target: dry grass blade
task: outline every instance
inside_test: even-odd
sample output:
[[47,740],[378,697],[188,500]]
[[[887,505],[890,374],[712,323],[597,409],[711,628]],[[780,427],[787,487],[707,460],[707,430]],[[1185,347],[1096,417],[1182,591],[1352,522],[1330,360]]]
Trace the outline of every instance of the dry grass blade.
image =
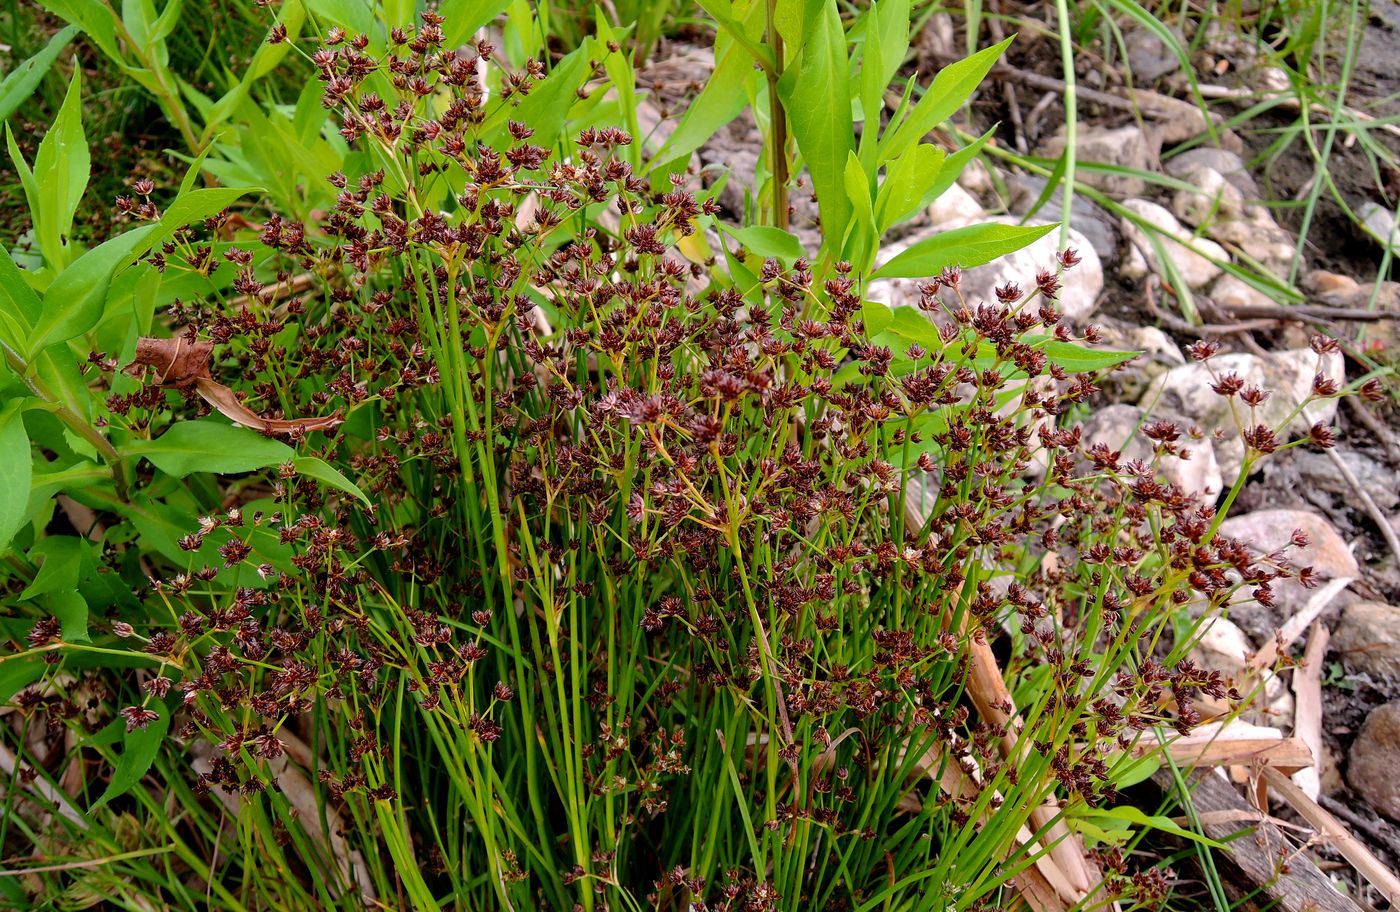
[[1332,815],[1311,798],[1290,779],[1278,770],[1266,767],[1262,772],[1266,782],[1327,840],[1370,883],[1389,901],[1392,907],[1400,907],[1400,878],[1371,853],[1369,849]]
[[[1320,623],[1314,622],[1301,666],[1294,671],[1293,684],[1295,695],[1295,737],[1303,741],[1320,761],[1322,754],[1322,707],[1321,686],[1322,666],[1329,637],[1328,629]],[[1319,774],[1316,767],[1296,771],[1292,778],[1313,800],[1317,800],[1321,791]]]

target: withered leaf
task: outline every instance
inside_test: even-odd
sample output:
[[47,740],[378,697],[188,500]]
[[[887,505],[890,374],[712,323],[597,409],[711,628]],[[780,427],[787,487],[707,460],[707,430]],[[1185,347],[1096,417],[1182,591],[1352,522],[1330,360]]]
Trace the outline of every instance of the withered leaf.
[[208,366],[215,346],[212,342],[191,342],[181,337],[167,339],[144,337],[138,339],[134,361],[126,368],[129,373],[137,373],[140,367],[153,368],[157,375],[153,381],[157,386],[180,389],[191,389],[214,408],[237,424],[263,431],[282,434],[331,429],[343,421],[339,415],[304,419],[267,419],[249,410],[231,389],[213,379]]
[[181,337],[166,339],[143,337],[138,339],[133,363],[126,368],[129,373],[139,373],[133,368],[150,367],[155,369],[158,377],[153,381],[157,386],[187,389],[199,379],[212,379],[208,366],[213,352],[214,342],[190,342]]

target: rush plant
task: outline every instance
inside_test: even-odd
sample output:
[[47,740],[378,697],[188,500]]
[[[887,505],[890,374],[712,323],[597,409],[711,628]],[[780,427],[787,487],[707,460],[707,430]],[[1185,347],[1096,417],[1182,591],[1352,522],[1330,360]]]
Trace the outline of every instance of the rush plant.
[[[0,845],[8,862],[0,893],[11,906],[231,909],[976,909],[1158,903],[1167,880],[1119,850],[1133,829],[1178,827],[1120,802],[1120,791],[1147,775],[1158,739],[1197,722],[1192,695],[1229,696],[1220,676],[1194,666],[1169,634],[1179,614],[1217,611],[1243,581],[1260,592],[1289,569],[1215,537],[1216,511],[1156,478],[1155,461],[1176,458],[1180,429],[1154,426],[1155,463],[1128,462],[1061,422],[1128,353],[1096,352],[1061,320],[1054,302],[1073,250],[987,301],[964,299],[958,271],[1030,237],[949,235],[880,267],[883,275],[925,274],[918,306],[893,310],[864,300],[881,231],[935,188],[916,160],[922,134],[967,96],[916,106],[817,180],[826,222],[832,193],[851,192],[855,226],[810,252],[776,225],[719,229],[716,204],[677,167],[656,178],[618,125],[561,128],[587,78],[608,73],[606,40],[554,65],[505,69],[485,39],[461,47],[432,12],[374,37],[335,26],[308,53],[346,153],[319,221],[225,209],[248,190],[182,187],[168,202],[146,182],[117,203],[131,230],[85,253],[59,245],[44,277],[0,257],[4,406],[0,410],[2,592]],[[65,292],[65,277],[91,260],[103,281],[94,299]],[[71,145],[40,153],[48,168],[73,167]]]

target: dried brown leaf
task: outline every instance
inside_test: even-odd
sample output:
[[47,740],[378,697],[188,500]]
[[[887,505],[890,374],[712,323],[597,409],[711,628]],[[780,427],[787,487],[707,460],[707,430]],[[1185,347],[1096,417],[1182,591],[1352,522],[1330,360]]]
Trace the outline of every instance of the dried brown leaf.
[[214,342],[190,342],[182,337],[164,338],[143,337],[138,339],[134,361],[127,368],[128,372],[137,373],[139,368],[152,368],[157,373],[154,382],[157,386],[184,389],[192,388],[209,404],[237,424],[262,431],[282,434],[332,429],[344,420],[338,415],[303,419],[267,419],[249,410],[231,389],[213,379],[209,368]]

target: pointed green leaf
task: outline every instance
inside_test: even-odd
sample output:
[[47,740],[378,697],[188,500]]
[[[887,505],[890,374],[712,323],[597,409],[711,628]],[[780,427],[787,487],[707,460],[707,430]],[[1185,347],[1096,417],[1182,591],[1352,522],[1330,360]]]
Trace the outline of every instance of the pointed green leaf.
[[836,3],[825,3],[806,23],[806,34],[800,60],[783,74],[779,84],[779,93],[787,115],[788,122],[816,191],[824,236],[833,247],[841,245],[852,210],[845,193],[844,170],[847,156],[853,147],[853,124],[851,112],[851,88],[845,38]]
[[72,260],[70,241],[74,216],[88,182],[90,171],[90,156],[82,124],[80,68],[75,68],[65,99],[56,118],[40,144],[33,168],[34,181],[38,189],[38,198],[28,200],[41,248],[46,260],[56,271]]
[[27,514],[27,504],[32,475],[32,459],[29,440],[17,401],[0,411],[0,552],[4,552],[15,535],[24,524]]
[[170,709],[160,702],[152,702],[148,708],[158,713],[158,717],[143,728],[126,733],[124,740],[124,749],[117,762],[107,788],[94,804],[93,809],[99,808],[112,800],[125,794],[138,784],[152,766],[168,731],[170,723]]
[[40,299],[25,279],[24,275],[7,252],[0,250],[0,314],[6,319],[0,319],[0,338],[16,350],[24,349],[33,326],[41,314]]
[[926,92],[893,135],[881,141],[880,160],[889,160],[902,154],[906,149],[920,140],[964,105],[1014,38],[1012,35],[1001,42],[945,67],[939,72]]
[[331,465],[316,457],[296,457],[291,461],[298,474],[308,476],[340,490],[352,494],[368,507],[372,504],[362,490]]
[[101,319],[108,289],[115,274],[124,268],[149,247],[154,236],[162,227],[158,224],[148,224],[128,231],[85,253],[60,273],[46,291],[43,301],[43,310],[30,338],[28,352],[31,357],[51,345],[72,339],[92,329]]
[[26,60],[8,74],[0,84],[0,120],[7,118],[32,95],[58,56],[80,30],[75,25],[68,25],[53,35],[43,49]]
[[920,241],[896,256],[877,270],[871,278],[925,278],[937,275],[946,267],[970,268],[988,263],[1000,256],[1023,248],[1056,228],[1055,224],[1031,227],[1011,226],[995,223],[982,223],[946,231]]
[[945,154],[941,148],[927,143],[919,143],[910,148],[891,163],[877,195],[875,217],[880,235],[918,211],[930,188],[936,181],[945,160]]
[[293,450],[281,442],[264,437],[251,430],[208,419],[176,423],[157,439],[130,444],[122,448],[123,456],[143,456],[167,474],[181,478],[196,472],[223,474],[247,472],[290,461],[295,455]]
[[772,226],[756,226],[741,228],[720,224],[722,231],[739,242],[746,251],[760,256],[777,258],[788,263],[808,255],[797,238],[787,231]]

